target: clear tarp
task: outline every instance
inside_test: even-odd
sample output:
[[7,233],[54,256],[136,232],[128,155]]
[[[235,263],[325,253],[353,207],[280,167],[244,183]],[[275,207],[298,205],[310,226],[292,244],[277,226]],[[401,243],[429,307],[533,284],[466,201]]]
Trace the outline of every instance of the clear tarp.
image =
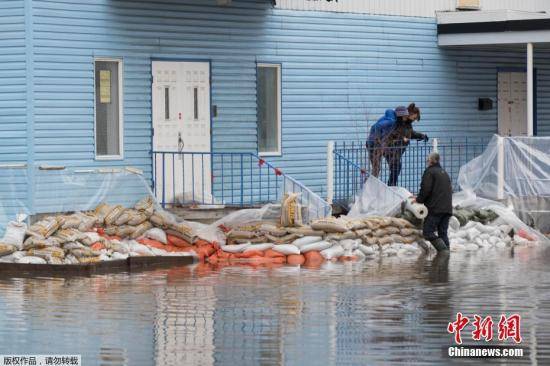
[[27,167],[25,164],[7,165],[0,167],[0,237],[4,235],[5,228],[8,222],[15,220],[18,214],[24,214],[28,215],[30,213],[27,192],[28,177],[27,176]]
[[550,137],[502,137],[494,135],[486,149],[481,155],[461,167],[459,174],[458,183],[463,191],[462,196],[467,197],[471,203],[480,198],[501,202],[504,207],[510,207],[525,222],[546,233],[550,232]]
[[371,216],[394,216],[400,212],[403,203],[407,198],[411,196],[411,193],[405,189],[400,187],[390,187],[377,178],[371,175],[365,182],[363,188],[357,196],[347,216],[349,217],[356,218]]

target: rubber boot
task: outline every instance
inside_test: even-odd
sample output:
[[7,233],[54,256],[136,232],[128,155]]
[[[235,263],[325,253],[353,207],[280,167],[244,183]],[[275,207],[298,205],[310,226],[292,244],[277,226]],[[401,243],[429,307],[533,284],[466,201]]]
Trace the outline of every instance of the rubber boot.
[[438,252],[447,251],[449,251],[449,249],[443,240],[439,238],[438,238],[431,241],[430,241],[431,243]]

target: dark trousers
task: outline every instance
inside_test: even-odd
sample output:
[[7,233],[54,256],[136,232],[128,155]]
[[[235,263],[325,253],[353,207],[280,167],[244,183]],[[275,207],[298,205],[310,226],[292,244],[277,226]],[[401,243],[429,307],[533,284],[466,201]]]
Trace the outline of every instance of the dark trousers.
[[402,168],[402,161],[403,149],[399,147],[394,147],[386,149],[384,153],[384,157],[388,165],[389,169],[389,173],[388,186],[397,186],[399,176],[401,172]]
[[448,248],[450,248],[450,243],[448,237],[448,228],[450,217],[453,215],[447,214],[428,214],[424,221],[423,230],[423,234],[424,238],[430,242],[438,238],[442,239],[444,241]]

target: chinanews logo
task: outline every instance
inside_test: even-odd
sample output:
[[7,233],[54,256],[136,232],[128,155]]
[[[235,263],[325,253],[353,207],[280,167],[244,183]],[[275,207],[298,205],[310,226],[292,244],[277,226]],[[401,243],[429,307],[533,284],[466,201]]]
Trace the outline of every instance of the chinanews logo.
[[[472,319],[458,312],[454,321],[448,323],[447,328],[447,332],[452,335],[452,339],[455,345],[448,347],[447,353],[449,357],[480,357],[484,358],[497,357],[524,357],[524,349],[518,346],[522,343],[521,328],[521,316],[518,314],[507,315],[503,314],[499,317],[495,335],[495,323],[492,316],[482,316],[475,314]],[[463,337],[470,339],[474,342],[473,344],[463,345]],[[467,337],[468,325],[473,329]]]

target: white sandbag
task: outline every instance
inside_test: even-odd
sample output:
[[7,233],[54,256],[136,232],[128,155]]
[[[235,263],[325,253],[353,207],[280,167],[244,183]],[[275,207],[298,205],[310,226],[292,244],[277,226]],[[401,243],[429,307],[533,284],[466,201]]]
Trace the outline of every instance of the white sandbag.
[[340,245],[337,244],[327,249],[322,250],[320,253],[325,259],[329,260],[341,257],[344,253],[344,248]]
[[147,246],[132,240],[133,241],[128,242],[129,246],[129,250],[133,253],[136,253],[143,256],[153,256],[153,252],[152,252],[150,247]]
[[499,228],[504,234],[509,235],[510,233],[513,229],[514,228],[510,225],[504,224],[506,225],[500,225]]
[[468,237],[468,233],[467,229],[461,229],[455,233],[455,236],[459,238],[463,238],[464,239]]
[[293,241],[292,244],[300,248],[303,246],[321,241],[322,241],[322,237],[318,236],[307,236],[300,238]]
[[464,251],[465,249],[465,245],[461,244],[453,244],[451,243],[450,251],[453,252],[457,252]]
[[482,246],[483,240],[482,238],[478,237],[476,237],[473,241],[476,245],[481,246]]
[[17,261],[27,255],[25,251],[17,251],[13,253],[12,254],[1,257],[0,258],[0,263],[16,263]]
[[162,229],[158,228],[154,228],[147,230],[144,234],[145,237],[154,240],[158,241],[164,244],[168,243],[166,234]]
[[384,256],[396,256],[397,254],[397,250],[389,248],[384,250],[383,249],[382,254]]
[[452,217],[449,220],[449,229],[453,231],[458,231],[460,228],[460,223],[458,219],[454,216],[450,216]]
[[356,258],[359,260],[363,260],[367,257],[366,256],[361,250],[357,249],[356,249],[352,252],[352,256],[358,257]]
[[465,250],[468,251],[477,251],[479,248],[479,246],[475,244],[471,243],[466,245],[465,246]]
[[501,241],[502,242],[497,242],[495,245],[496,248],[501,249],[506,248],[507,246],[507,244],[506,243]]
[[371,256],[375,254],[375,250],[372,246],[368,246],[361,244],[359,244],[358,247],[359,250],[363,252],[366,256]]
[[224,252],[235,253],[241,253],[251,245],[250,243],[244,243],[246,244],[227,245],[221,246],[221,248]]
[[474,228],[477,226],[477,222],[473,221],[469,221],[464,225],[463,229],[467,229]]
[[102,261],[107,261],[111,260],[111,257],[104,253],[103,253],[99,256],[99,260]]
[[126,253],[114,252],[111,256],[112,260],[126,260],[128,258],[128,254]]
[[45,264],[47,263],[45,259],[39,257],[33,256],[25,256],[16,261],[18,262],[16,263],[27,264]]
[[260,251],[264,251],[270,249],[275,245],[271,243],[262,243],[260,244],[252,244],[245,249],[244,252],[255,250]]
[[490,237],[489,233],[485,232],[481,232],[483,233],[479,235],[479,238],[483,240],[488,240]]
[[301,253],[306,253],[312,251],[322,251],[331,247],[332,247],[332,243],[325,241],[322,241],[318,242],[306,245],[300,248]]
[[22,249],[22,247],[26,232],[27,228],[26,223],[12,221],[7,224],[5,233],[4,237],[0,241],[2,243],[15,246],[18,249]]
[[413,203],[409,200],[407,200],[406,203],[406,209],[413,213],[416,218],[420,219],[424,219],[428,216],[428,211],[425,205],[418,203]]
[[494,246],[495,245],[499,242],[500,242],[500,238],[495,236],[491,236],[488,240],[489,244]]
[[348,239],[340,241],[340,245],[343,247],[345,251],[352,251],[357,248],[358,244],[362,241],[361,240]]
[[280,245],[275,245],[272,247],[272,251],[273,250],[286,255],[299,254],[300,254],[300,247],[299,249],[296,245],[290,244],[282,244]]
[[152,247],[150,248],[153,254],[153,255],[158,256],[166,256],[170,254],[168,252],[164,250],[159,248]]
[[468,234],[468,238],[471,240],[473,240],[478,237],[481,233],[477,228],[470,228],[467,230]]
[[532,242],[530,242],[530,241],[517,235],[514,235],[513,240],[514,244],[517,245],[526,245]]

